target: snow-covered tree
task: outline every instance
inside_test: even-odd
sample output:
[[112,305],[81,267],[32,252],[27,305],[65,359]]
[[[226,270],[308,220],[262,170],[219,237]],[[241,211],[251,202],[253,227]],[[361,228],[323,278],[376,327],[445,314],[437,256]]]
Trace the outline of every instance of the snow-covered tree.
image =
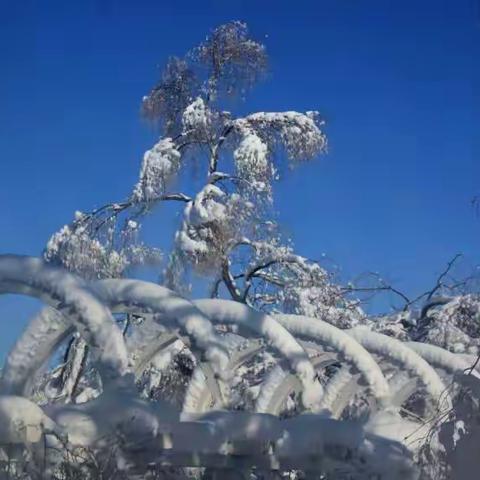
[[[108,204],[89,213],[76,213],[74,221],[52,236],[45,251],[45,258],[89,278],[121,277],[132,265],[160,261],[161,255],[157,249],[145,246],[138,237],[142,222],[156,204],[165,201],[177,201],[185,204],[182,220],[174,237],[173,251],[163,253],[166,260],[164,283],[178,290],[186,287],[185,275],[193,271],[210,281],[212,296],[226,294],[236,300],[264,309],[316,315],[330,314],[334,323],[347,324],[349,320],[336,308],[349,306],[327,272],[318,264],[295,253],[291,241],[281,234],[273,207],[275,182],[282,172],[313,159],[326,151],[327,141],[319,112],[259,112],[240,117],[222,109],[226,98],[245,95],[266,72],[268,62],[265,46],[250,37],[246,25],[236,21],[217,27],[199,46],[194,48],[183,58],[170,58],[159,81],[142,102],[143,114],[159,126],[162,134],[157,143],[146,152],[140,167],[139,178],[126,200]],[[189,175],[195,161],[204,171],[204,182],[199,191],[187,194],[173,191],[176,177]]]

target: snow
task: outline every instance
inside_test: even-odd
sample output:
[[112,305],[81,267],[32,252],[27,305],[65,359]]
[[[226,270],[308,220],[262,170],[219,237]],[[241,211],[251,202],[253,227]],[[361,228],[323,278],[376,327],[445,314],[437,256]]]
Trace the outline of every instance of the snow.
[[23,397],[7,395],[0,395],[0,444],[6,444],[10,443],[15,444],[35,443],[40,441],[45,428],[54,429],[54,424],[52,420],[47,417],[41,408],[31,401]]
[[420,341],[435,345],[454,352],[468,354],[476,355],[480,353],[480,299],[478,295],[469,294],[471,295],[460,295],[456,297],[440,297],[432,299],[431,306],[424,317],[420,319],[417,327],[414,332],[414,340]]
[[393,338],[371,331],[367,326],[358,326],[348,331],[349,334],[369,351],[387,358],[394,362],[396,362],[408,371],[419,377],[433,399],[445,398],[448,404],[449,397],[446,386],[435,370],[419,355],[399,341]]
[[[418,377],[434,400],[448,397],[446,387],[434,368],[455,375],[471,366],[468,359],[435,346],[416,342],[405,342],[374,332],[363,325],[344,331],[319,319],[296,315],[269,315],[239,303],[225,300],[199,300],[192,302],[161,286],[136,280],[116,279],[98,280],[87,284],[75,276],[28,257],[0,256],[0,284],[2,291],[34,295],[59,310],[47,306],[37,315],[9,354],[2,376],[2,391],[9,394],[0,397],[0,437],[14,444],[40,440],[44,426],[66,434],[72,444],[91,447],[115,432],[121,432],[129,445],[162,438],[163,432],[174,432],[173,443],[187,434],[204,442],[204,452],[229,452],[244,445],[260,445],[265,441],[274,442],[277,459],[293,468],[310,454],[322,455],[328,472],[333,447],[349,450],[348,467],[384,472],[385,464],[394,465],[406,477],[414,472],[402,444],[412,453],[417,450],[426,434],[427,426],[401,417],[395,404],[389,407],[390,388],[373,354],[386,359],[396,368],[400,365],[406,374],[393,376],[390,387],[404,400],[417,390],[416,383],[409,375]],[[104,387],[102,394],[86,389],[82,405],[46,405],[43,410],[24,398],[10,395],[28,394],[35,376],[58,345],[75,328],[96,356]],[[151,362],[160,373],[184,344],[176,335],[177,327],[188,336],[192,349],[203,352],[188,387],[182,413],[161,402],[153,404],[139,399],[129,375],[129,357],[134,363],[141,349],[140,363]],[[256,402],[257,414],[208,413],[199,417],[201,411],[228,406],[233,374],[250,373],[237,359],[244,347],[249,352],[248,342],[237,335],[217,333],[216,327],[230,325],[250,336],[259,336],[284,357],[270,372],[261,385]],[[365,425],[346,422],[328,423],[324,415],[339,416],[349,400],[362,389],[355,378],[361,375],[381,408],[371,410]],[[312,341],[330,351],[353,368],[343,366],[323,388],[316,378],[314,367],[299,339]],[[124,340],[104,304],[114,312],[128,312],[147,316],[143,331],[133,335],[128,344],[132,350],[128,357]],[[297,418],[276,423],[266,412],[279,414],[292,392],[301,392],[303,408],[322,414],[311,417],[304,413]],[[32,422],[27,425],[18,420],[20,410]],[[67,379],[61,394],[68,401],[69,383]],[[380,461],[378,451],[384,452],[388,462]],[[258,352],[258,345],[252,345],[253,352]],[[264,372],[267,363],[260,362]],[[289,366],[295,377],[284,366]]]
[[[88,347],[85,341],[76,333],[70,346],[68,358],[67,360],[69,368],[65,374],[67,378],[61,378],[60,388],[54,388],[52,393],[50,389],[46,388],[47,397],[51,400],[57,401],[61,399],[67,403],[69,403],[74,400],[73,396],[75,392],[75,387],[83,372],[82,371],[83,366],[88,354]],[[59,373],[63,373],[63,369],[61,369]]]
[[338,353],[345,361],[350,362],[357,368],[371,389],[371,392],[381,404],[388,402],[390,394],[388,384],[380,368],[369,352],[344,331],[318,319],[314,319],[302,316],[292,315],[276,315],[275,317],[279,323],[283,325],[288,331],[298,337],[319,342],[331,348]]
[[233,153],[237,175],[242,178],[246,179],[256,190],[263,191],[270,182],[273,173],[268,157],[268,145],[253,131],[249,131],[242,139]]
[[197,135],[206,133],[210,127],[212,114],[201,97],[197,97],[194,101],[185,108],[182,118],[183,130],[187,133],[193,133]]
[[[268,289],[268,300],[271,310],[321,319],[338,327],[343,328],[351,327],[361,322],[366,317],[359,307],[346,300],[342,300],[342,294],[339,287],[333,283],[329,273],[317,263],[310,261],[299,255],[295,254],[291,246],[285,245],[280,239],[270,237],[269,241],[254,241],[250,243],[254,251],[254,255],[245,271],[247,277],[260,266],[270,265],[269,269],[262,269],[262,273],[266,275],[274,281],[279,279],[282,288]],[[259,299],[250,299],[255,306],[261,307],[261,294]]]
[[[260,389],[255,405],[255,411],[262,413],[268,413],[278,415],[281,413],[278,409],[282,407],[282,401],[287,400],[287,396],[290,392],[294,392],[297,386],[298,380],[295,382],[291,375],[287,372],[279,365],[277,365],[270,371],[265,379],[262,383]],[[316,402],[318,404],[318,398]]]
[[420,424],[401,417],[398,411],[392,408],[380,411],[374,414],[365,425],[365,430],[380,437],[400,442],[413,451],[417,450],[422,444],[430,428],[428,424]]
[[117,277],[121,275],[127,266],[129,262],[124,252],[106,248],[99,240],[91,237],[87,224],[78,224],[74,225],[65,225],[48,240],[44,254],[45,260],[54,265],[61,265],[69,270],[78,274],[85,278],[98,277]]
[[[406,342],[405,345],[413,350],[428,362],[432,367],[442,369],[452,374],[467,370],[472,366],[473,362],[470,362],[461,356],[450,352],[437,346],[419,342]],[[480,376],[474,370],[473,375]]]
[[319,128],[315,120],[317,113],[312,111],[307,114],[293,111],[285,112],[258,112],[241,119],[237,119],[234,123],[235,127],[241,132],[250,129],[256,129],[260,131],[268,131],[278,133],[283,144],[290,158],[295,160],[311,158],[320,153],[326,148],[326,137]]
[[338,418],[342,412],[342,408],[353,396],[347,394],[352,392],[345,391],[345,389],[353,386],[355,390],[358,387],[356,381],[350,372],[348,367],[342,366],[327,383],[322,401],[319,407],[319,412],[325,410],[335,418]]
[[188,203],[184,210],[183,221],[181,226],[175,237],[176,251],[181,258],[186,259],[195,267],[201,271],[213,272],[219,267],[227,244],[233,244],[236,239],[240,238],[241,232],[246,220],[252,214],[252,205],[247,202],[240,196],[236,194],[228,195],[216,185],[206,184],[196,196],[193,202]]
[[2,391],[13,395],[30,396],[32,384],[37,372],[42,369],[57,347],[74,329],[62,314],[50,307],[46,307],[31,319],[27,327],[18,339],[6,358],[1,374],[0,383]]
[[160,371],[167,367],[173,355],[184,347],[184,342],[180,340],[176,331],[170,331],[171,325],[163,325],[160,320],[154,320],[151,315],[145,315],[142,322],[131,330],[131,334],[127,336],[126,341],[136,377],[140,377],[145,369],[151,363],[155,363],[155,368]]
[[149,150],[145,152],[138,182],[134,187],[132,197],[136,202],[147,202],[157,199],[166,192],[167,187],[178,171],[180,167],[181,155],[171,138],[167,137],[162,139]]
[[222,345],[222,341],[216,333],[210,320],[193,304],[167,288],[152,283],[137,280],[117,279],[107,279],[93,283],[92,287],[97,295],[115,312],[127,312],[140,314],[149,313],[158,314],[153,318],[157,320],[163,317],[168,318],[177,323],[191,339],[194,347],[203,351],[206,359],[210,361],[219,373],[224,369],[228,361],[228,353]]
[[226,300],[214,299],[210,300],[198,300],[193,303],[215,323],[232,324],[238,325],[264,337],[268,343],[288,360],[291,368],[295,371],[303,385],[303,401],[306,406],[311,406],[320,400],[322,393],[321,385],[315,379],[315,372],[306,352],[290,333],[283,326],[270,316],[239,303]]
[[366,431],[359,423],[348,421],[339,421],[308,414],[304,414],[282,422],[285,432],[282,439],[278,441],[275,450],[279,457],[300,458],[299,468],[306,468],[310,459],[320,457],[324,459],[323,470],[331,473],[333,478],[349,472],[348,478],[382,478],[394,480],[413,480],[417,478],[417,472],[413,464],[411,453],[398,442],[386,439]]
[[128,371],[128,353],[122,335],[108,309],[100,302],[96,298],[79,278],[62,270],[51,267],[37,258],[8,255],[0,255],[0,293],[20,293],[30,295],[40,299],[66,313],[71,321],[90,346],[104,383],[124,377]]
[[162,424],[171,424],[179,419],[178,413],[165,402],[160,401],[153,403],[138,398],[136,392],[129,389],[116,388],[105,390],[100,396],[86,403],[77,405],[51,405],[45,408],[46,414],[67,434],[71,444],[79,446],[93,446],[102,439],[112,436],[115,432],[122,433],[128,441],[134,441],[146,437],[155,437],[160,430]]
[[[91,288],[115,311],[126,311],[140,313],[150,312],[169,316],[192,338],[194,347],[204,351],[206,358],[210,360],[218,371],[222,370],[228,360],[228,356],[213,328],[210,320],[191,303],[170,290],[151,283],[132,280],[103,280],[93,283]],[[68,335],[71,331],[68,318],[64,317],[54,310],[48,308],[42,310],[31,322],[8,355],[3,372],[1,384],[5,391],[17,394],[28,394],[30,385],[38,370],[45,364],[56,348]]]
[[198,366],[194,370],[186,391],[182,411],[182,419],[186,419],[190,418],[190,415],[194,413],[203,413],[204,411],[206,397],[210,397],[211,393],[208,390],[207,379],[202,369]]

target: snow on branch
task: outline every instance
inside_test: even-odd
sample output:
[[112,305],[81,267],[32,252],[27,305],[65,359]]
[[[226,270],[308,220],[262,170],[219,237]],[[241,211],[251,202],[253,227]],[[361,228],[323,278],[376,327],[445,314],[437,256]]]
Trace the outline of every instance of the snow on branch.
[[321,320],[297,315],[275,315],[275,319],[294,335],[301,338],[316,341],[332,349],[339,354],[345,361],[350,362],[358,369],[369,386],[372,393],[381,405],[388,403],[390,394],[388,384],[380,368],[376,362],[364,347],[354,340],[345,332]]
[[53,308],[45,307],[36,315],[30,321],[26,328],[17,340],[7,356],[1,374],[0,386],[3,392],[13,395],[31,396],[34,382],[37,372],[42,370],[58,346],[72,333],[74,328],[62,314]]
[[222,189],[212,184],[207,184],[197,195],[194,201],[188,204],[185,209],[182,225],[175,237],[178,255],[185,258],[199,269],[205,271],[210,271],[221,265],[229,245],[241,236],[242,228],[252,213],[253,205],[237,194],[227,195]]
[[186,107],[182,115],[182,119],[183,133],[192,137],[200,140],[208,138],[212,124],[213,113],[201,97],[198,97]]
[[410,372],[418,376],[427,389],[434,400],[445,398],[446,403],[450,402],[449,395],[445,396],[446,386],[436,371],[419,355],[401,342],[393,338],[371,331],[367,326],[357,326],[347,332],[364,347],[371,352],[385,357],[401,365]]
[[254,189],[260,192],[265,192],[269,193],[270,187],[270,182],[275,172],[273,166],[269,161],[268,145],[254,132],[252,131],[243,136],[237,148],[233,153],[237,175],[241,178],[247,180]]
[[322,387],[315,379],[315,372],[306,352],[286,329],[272,317],[237,302],[216,299],[195,301],[194,304],[210,318],[213,323],[233,324],[254,332],[266,338],[269,344],[286,358],[290,364],[292,369],[296,372],[304,388],[303,397],[304,405],[315,405],[320,399],[322,392]]
[[290,159],[294,161],[312,158],[326,150],[327,142],[325,134],[319,129],[325,122],[318,120],[318,112],[313,112],[301,113],[293,111],[285,112],[261,112],[255,113],[234,121],[234,126],[242,135],[251,128],[268,137],[273,137],[277,136],[283,145]]
[[92,288],[97,296],[115,312],[125,312],[136,313],[140,315],[147,313],[154,314],[155,321],[161,321],[161,319],[169,319],[179,325],[190,338],[194,347],[199,349],[203,352],[205,359],[211,361],[216,372],[222,375],[227,375],[223,370],[228,360],[228,353],[222,345],[222,341],[215,331],[209,318],[202,313],[194,304],[167,288],[148,282],[124,279],[108,279],[99,281],[93,283]]
[[135,186],[132,195],[134,200],[138,202],[147,202],[156,199],[165,194],[167,187],[178,171],[180,167],[181,154],[177,149],[172,139],[167,137],[161,140],[149,150],[145,153],[141,168],[139,181]]
[[70,320],[75,326],[91,347],[92,353],[98,364],[104,382],[114,381],[126,375],[128,371],[128,356],[123,337],[108,309],[96,298],[81,280],[65,271],[48,266],[45,262],[35,258],[9,255],[0,255],[0,288],[3,293],[21,293],[33,296],[45,301],[50,305],[70,314]]
[[49,239],[45,251],[45,260],[55,265],[61,265],[85,278],[91,278],[92,276],[109,277],[118,277],[122,275],[129,262],[124,252],[119,251],[115,249],[110,249],[98,239],[93,237],[90,233],[87,226],[83,225],[74,226],[69,225],[65,225]]

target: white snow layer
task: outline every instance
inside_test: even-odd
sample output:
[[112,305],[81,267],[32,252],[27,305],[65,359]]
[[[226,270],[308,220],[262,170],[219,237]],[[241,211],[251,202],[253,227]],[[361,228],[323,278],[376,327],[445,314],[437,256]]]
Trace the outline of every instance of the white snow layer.
[[132,196],[135,201],[151,201],[157,199],[164,194],[169,183],[176,174],[180,167],[181,155],[171,138],[167,138],[162,139],[149,150],[145,152],[141,168],[139,180],[134,188]]
[[57,347],[67,336],[73,332],[74,328],[63,315],[53,308],[45,307],[31,319],[27,327],[11,349],[7,357],[0,376],[0,384],[2,391],[11,395],[19,395],[30,396],[33,381],[37,373],[47,362]]
[[[371,331],[367,326],[358,326],[347,331],[350,335],[368,350],[373,353],[380,355],[400,364],[410,372],[418,376],[433,398],[438,399],[445,395],[446,389],[445,385],[435,370],[419,355],[400,341],[382,334]],[[447,402],[449,397],[447,396]]]
[[209,318],[193,304],[171,290],[153,283],[136,280],[122,279],[108,279],[94,282],[92,286],[95,292],[114,312],[146,313],[161,314],[153,318],[158,321],[162,316],[177,323],[193,341],[193,345],[205,352],[206,359],[211,361],[218,372],[224,369],[228,361],[228,352],[222,345],[222,341],[216,332]]
[[286,329],[272,317],[240,303],[226,300],[214,299],[208,300],[196,300],[194,304],[209,317],[212,322],[238,325],[250,330],[264,337],[268,343],[287,359],[291,367],[297,374],[304,387],[302,400],[306,406],[312,406],[320,400],[323,390],[319,382],[315,380],[315,371],[304,349]]
[[93,357],[96,361],[103,381],[107,383],[124,376],[128,370],[128,355],[122,334],[108,309],[94,296],[81,279],[65,271],[51,267],[41,260],[36,258],[10,255],[0,255],[0,293],[20,293],[36,297],[65,313],[90,346]]
[[296,336],[302,338],[319,342],[331,348],[338,353],[348,362],[351,362],[360,372],[370,387],[372,393],[378,401],[382,403],[388,401],[390,394],[388,384],[379,366],[367,350],[344,331],[318,319],[295,315],[276,315],[275,318],[289,331]]

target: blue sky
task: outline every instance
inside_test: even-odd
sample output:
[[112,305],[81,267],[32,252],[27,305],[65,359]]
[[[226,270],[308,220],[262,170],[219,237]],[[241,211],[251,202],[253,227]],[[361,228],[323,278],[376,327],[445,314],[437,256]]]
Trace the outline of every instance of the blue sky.
[[[277,208],[300,253],[315,259],[323,253],[340,267],[345,279],[367,271],[377,271],[410,295],[429,287],[446,262],[457,252],[464,252],[467,264],[479,264],[478,239],[480,223],[469,203],[480,191],[479,143],[480,105],[480,6],[477,0],[390,1],[386,0],[208,1],[27,1],[0,0],[0,252],[39,255],[51,233],[70,220],[75,209],[88,210],[103,203],[123,198],[135,180],[143,151],[153,143],[157,133],[139,118],[140,99],[151,88],[168,54],[180,55],[199,42],[212,27],[235,18],[247,21],[254,36],[265,41],[271,58],[271,75],[239,108],[243,110],[319,110],[326,119],[331,152],[315,162],[303,166],[281,181],[276,188]],[[0,316],[5,323],[0,341],[0,359],[37,306],[36,302],[10,296],[0,298]],[[145,232],[152,243],[162,236],[161,216]]]

